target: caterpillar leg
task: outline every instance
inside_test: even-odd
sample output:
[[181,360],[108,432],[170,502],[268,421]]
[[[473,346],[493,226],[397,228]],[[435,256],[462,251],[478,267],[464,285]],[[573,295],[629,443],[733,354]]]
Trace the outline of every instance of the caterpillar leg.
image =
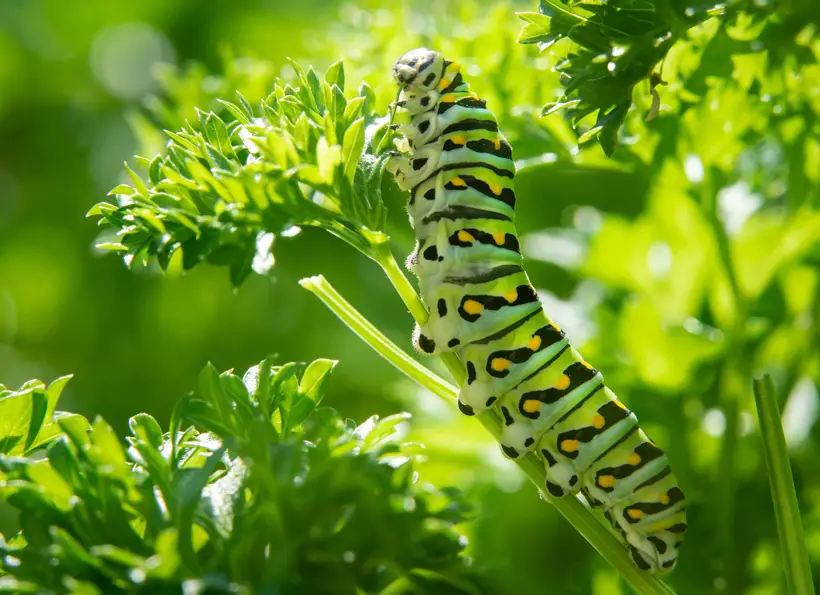
[[627,545],[632,558],[640,568],[654,572],[667,572],[674,567],[686,527],[684,495],[670,467],[666,455],[638,428],[600,456],[583,474],[582,481],[587,499],[593,507],[603,507],[605,516]]
[[398,185],[405,190],[411,189],[436,173],[438,166],[439,148],[435,146],[427,146],[412,153],[407,156],[403,153],[392,154],[386,166],[387,170],[395,175]]
[[[666,572],[674,567],[686,527],[684,495],[670,469],[667,457],[639,428],[637,420],[603,384],[600,375],[581,360],[569,364],[552,386],[540,391],[531,391],[531,385],[513,391],[504,397],[501,405],[507,424],[502,439],[502,447],[509,457],[520,453],[511,443],[526,451],[532,448],[532,437],[540,434],[541,423],[548,426],[536,446],[546,465],[546,489],[555,498],[582,490],[592,506],[603,508],[604,514],[624,543],[637,567],[654,572]],[[515,398],[519,406],[514,417],[508,408]],[[546,403],[560,405],[550,411]],[[515,443],[523,437],[525,444]],[[539,380],[537,375],[529,383]]]
[[[459,354],[467,367],[468,375],[459,395],[461,401],[480,411],[489,407],[520,383],[522,378],[526,378],[549,364],[568,347],[565,336],[552,325],[547,322],[539,310],[535,315],[523,318],[504,330],[506,334],[503,345],[493,341],[477,341],[464,348]],[[502,408],[506,420],[509,418]]]
[[[560,336],[562,349],[548,364],[503,396],[500,402],[500,407],[505,420],[501,443],[505,453],[512,458],[536,449],[533,438],[537,441],[569,411],[580,404],[594,391],[600,388],[603,381],[600,375],[583,363],[579,354],[569,347],[563,332],[555,331]],[[559,481],[565,490],[571,487]]]
[[[488,275],[474,275],[462,278],[452,277],[437,280],[427,279],[419,284],[425,304],[430,306],[430,319],[421,327],[421,334],[432,341],[429,351],[419,344],[423,352],[432,354],[448,351],[458,351],[474,343],[491,343],[491,337],[500,332],[507,332],[539,313],[541,308],[536,294],[520,267],[515,267],[516,274],[503,274],[495,279],[492,272]],[[496,267],[503,273],[507,272],[506,267]],[[473,365],[485,366],[486,362]]]

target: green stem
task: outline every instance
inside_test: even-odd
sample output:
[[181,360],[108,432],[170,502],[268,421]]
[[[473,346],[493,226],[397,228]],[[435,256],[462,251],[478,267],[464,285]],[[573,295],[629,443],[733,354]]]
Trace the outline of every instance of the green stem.
[[299,281],[300,285],[315,294],[342,322],[386,360],[417,383],[426,388],[435,394],[447,398],[455,398],[455,391],[447,382],[414,360],[385,336],[335,290],[332,286],[322,275],[303,279]]
[[[556,499],[545,493],[542,489],[546,481],[544,463],[533,453],[513,461],[536,486],[539,491],[606,560],[621,573],[637,592],[643,595],[670,595],[675,593],[656,576],[639,570],[629,557],[627,551],[616,538],[576,496]],[[300,280],[301,285],[313,293],[356,334],[400,371],[446,401],[454,404],[458,390],[411,358],[388,339],[339,294],[322,275]],[[496,440],[501,439],[502,421],[496,410],[490,410],[477,417],[479,421]]]
[[762,378],[754,380],[753,388],[772,494],[781,550],[789,593],[795,595],[811,595],[815,593],[796,494],[774,384],[770,376],[766,374]]

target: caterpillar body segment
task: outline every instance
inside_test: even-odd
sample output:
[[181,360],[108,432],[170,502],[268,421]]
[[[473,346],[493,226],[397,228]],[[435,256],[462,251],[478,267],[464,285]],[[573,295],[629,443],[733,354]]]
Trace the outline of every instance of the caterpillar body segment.
[[455,351],[466,367],[467,377],[459,392],[459,408],[469,416],[495,407],[504,419],[501,448],[510,459],[533,451],[543,459],[547,478],[545,488],[554,498],[581,491],[591,506],[600,508],[639,568],[662,573],[674,567],[686,525],[684,496],[663,452],[642,431],[634,414],[605,386],[602,376],[572,348],[564,332],[546,315],[524,269],[515,227],[514,164],[510,145],[499,130],[496,119],[462,77],[458,64],[422,47],[403,55],[393,66],[393,76],[400,89],[396,116],[399,150],[387,164],[401,188],[411,191],[408,209],[418,242],[406,265],[418,278],[421,294],[430,319],[415,330],[413,342],[420,351],[430,354]]
[[465,168],[440,171],[435,178],[429,178],[412,188],[408,211],[414,220],[424,224],[434,223],[443,219],[459,217],[478,219],[489,219],[514,221],[514,201],[513,180],[488,169]]

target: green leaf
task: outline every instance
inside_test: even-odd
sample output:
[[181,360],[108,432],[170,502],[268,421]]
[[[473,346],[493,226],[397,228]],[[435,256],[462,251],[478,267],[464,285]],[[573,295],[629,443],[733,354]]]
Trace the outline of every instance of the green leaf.
[[252,108],[249,102],[244,97],[241,92],[237,91],[236,93],[237,99],[247,119],[247,123],[251,123],[254,117]]
[[163,160],[161,155],[158,154],[153,157],[149,163],[148,168],[149,179],[152,184],[157,185],[161,180],[161,169]]
[[44,391],[35,391],[31,393],[31,414],[28,432],[25,443],[23,447],[23,451],[28,451],[36,442],[37,437],[46,421],[50,406]]
[[313,100],[316,105],[317,111],[321,115],[324,111],[324,95],[321,83],[316,73],[312,67],[310,67],[307,72],[307,79]]
[[120,184],[108,192],[108,196],[116,195],[120,195],[131,196],[137,192],[134,188],[128,185],[124,184]]
[[[92,425],[90,437],[92,444],[90,451],[99,463],[106,465],[110,465],[113,470],[120,469],[124,472],[127,461],[121,445],[120,440],[112,428],[99,416]],[[132,432],[136,433],[134,424],[138,424],[140,419],[145,418],[144,426],[150,428],[150,432],[156,433],[158,426],[153,418],[145,414],[141,414],[132,418],[129,422]],[[152,435],[150,439],[155,440],[156,436]],[[155,423],[152,427],[151,421]]]
[[217,411],[220,412],[220,416],[223,421],[227,423],[228,427],[232,426],[234,416],[232,406],[227,396],[223,391],[218,372],[212,363],[208,363],[204,369],[200,372],[198,386],[200,395]]
[[366,101],[364,97],[353,97],[347,104],[344,110],[343,120],[346,124],[355,122],[361,115]]
[[77,456],[74,451],[70,448],[66,439],[63,439],[52,442],[49,446],[46,452],[47,458],[53,470],[58,473],[65,483],[73,490],[80,489],[85,479],[81,476],[80,463]]
[[814,589],[811,568],[795,487],[774,384],[769,374],[754,380],[754,395],[763,443],[780,543],[782,560],[786,571],[786,582],[790,593],[805,595],[814,595]]
[[87,419],[79,415],[67,415],[60,417],[57,421],[62,429],[79,451],[84,451],[86,445],[89,444],[88,432],[91,427]]
[[189,396],[182,400],[180,406],[180,415],[185,419],[191,422],[203,430],[212,432],[218,435],[228,437],[233,435],[233,431],[232,427],[222,422],[218,410],[206,402]]
[[177,474],[173,492],[175,499],[175,509],[177,513],[177,525],[180,553],[181,558],[187,565],[197,567],[195,550],[193,540],[193,529],[192,525],[195,511],[202,497],[202,491],[207,484],[211,475],[222,462],[222,458],[227,448],[222,447],[208,457],[204,466],[197,469],[183,469]]
[[37,463],[29,465],[27,469],[27,474],[30,480],[36,484],[38,488],[51,503],[63,512],[67,512],[71,509],[72,499],[75,494],[71,487],[48,461],[38,461]]
[[342,91],[339,87],[332,87],[332,100],[328,107],[328,114],[333,126],[326,126],[326,134],[333,145],[339,143],[343,139],[346,127],[348,121],[345,116],[348,103]]
[[[152,448],[159,449],[164,442],[163,434],[159,425],[153,417],[145,413],[141,413],[134,416],[129,419],[129,427],[132,433],[140,440]],[[106,437],[110,440],[113,438],[110,428],[99,419],[100,425],[95,422],[94,429],[94,435],[97,431],[104,432]],[[94,436],[95,441],[97,436]]]
[[225,107],[237,120],[243,124],[250,124],[252,120],[252,116],[249,115],[238,106],[230,102],[220,99],[216,100]]
[[519,12],[515,14],[526,23],[519,33],[517,40],[518,43],[527,44],[543,41],[550,39],[550,18],[539,13],[529,12]]
[[324,396],[324,385],[338,362],[334,360],[320,359],[311,363],[303,373],[298,389],[299,397],[294,404],[289,422],[293,425],[302,424],[319,404]]
[[365,141],[365,123],[363,117],[356,120],[345,132],[342,148],[342,156],[344,167],[344,173],[348,180],[352,183],[354,179],[356,171]]
[[339,60],[331,65],[326,72],[325,76],[325,80],[331,87],[336,86],[343,92],[345,88],[345,76],[343,60]]
[[[342,163],[342,147],[338,145],[329,146],[325,137],[321,137],[317,146],[317,160],[319,181],[322,183],[333,184],[337,166]],[[302,177],[305,178],[305,170],[302,170]]]
[[131,169],[127,162],[123,163],[125,168],[134,185],[134,188],[139,195],[146,196],[148,195],[147,188],[142,178]]
[[[33,431],[35,435],[43,421],[43,416],[45,412],[45,398],[40,389],[28,389],[21,392],[15,392],[0,398],[0,454],[9,454],[23,452],[25,445],[24,438],[32,439],[32,421],[36,427]],[[41,402],[37,405],[40,415],[35,415],[34,396],[39,391]]]
[[376,416],[367,421],[356,429],[357,436],[361,432],[360,438],[363,442],[362,449],[371,451],[376,449],[392,439],[396,431],[397,426],[410,420],[411,416],[409,413],[400,413],[380,419]]
[[86,213],[86,217],[101,216],[105,217],[110,215],[117,210],[116,206],[109,203],[102,202],[96,204]]

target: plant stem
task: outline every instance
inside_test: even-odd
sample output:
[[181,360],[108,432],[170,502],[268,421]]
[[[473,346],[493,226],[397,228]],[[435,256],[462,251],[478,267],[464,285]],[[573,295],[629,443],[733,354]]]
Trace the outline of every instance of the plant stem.
[[447,398],[455,398],[455,390],[444,380],[413,359],[386,337],[335,290],[332,286],[322,275],[301,279],[299,284],[313,293],[344,323],[380,355],[406,375],[435,394]]
[[[615,569],[619,571],[638,593],[645,595],[670,595],[675,593],[656,576],[639,570],[629,557],[627,551],[617,539],[577,497],[553,498],[542,490],[546,480],[544,463],[533,453],[513,461],[536,486],[544,499],[549,501],[571,524]],[[313,293],[356,334],[400,371],[446,401],[454,403],[457,396],[457,390],[407,355],[387,338],[338,293],[322,275],[301,280],[300,284]],[[496,410],[490,410],[478,417],[479,421],[497,441],[501,438],[502,422]]]
[[794,483],[791,470],[774,384],[770,376],[766,374],[761,378],[754,380],[753,388],[773,499],[782,557],[784,565],[789,594],[798,595],[815,595],[808,554],[806,550],[804,536]]

